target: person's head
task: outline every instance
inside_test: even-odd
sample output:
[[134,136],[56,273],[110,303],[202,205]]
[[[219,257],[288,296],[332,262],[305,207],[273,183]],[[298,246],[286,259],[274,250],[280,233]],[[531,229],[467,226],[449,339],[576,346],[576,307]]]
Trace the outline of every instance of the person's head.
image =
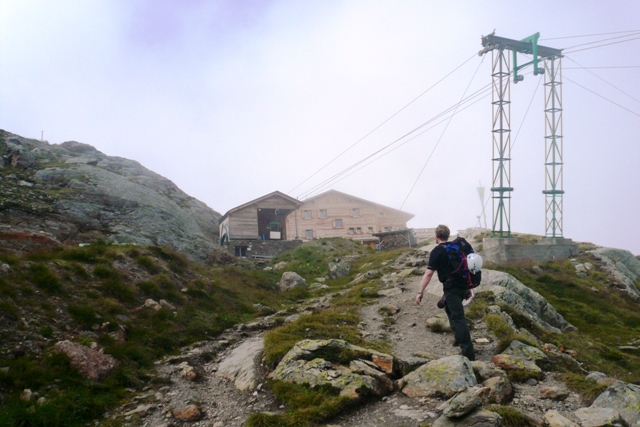
[[447,241],[450,235],[450,232],[449,228],[445,225],[440,224],[436,227],[435,232],[436,238],[437,238],[442,241]]

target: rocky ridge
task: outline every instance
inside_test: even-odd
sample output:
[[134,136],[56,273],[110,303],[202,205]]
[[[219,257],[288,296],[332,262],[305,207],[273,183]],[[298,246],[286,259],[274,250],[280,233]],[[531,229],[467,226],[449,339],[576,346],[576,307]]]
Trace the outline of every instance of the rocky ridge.
[[[414,297],[422,270],[420,260],[400,257],[393,265],[397,272],[376,277],[385,284],[376,303],[362,308],[360,329],[363,336],[389,340],[393,347],[393,357],[335,340],[299,342],[271,374],[260,357],[262,331],[286,322],[291,316],[288,311],[271,314],[258,321],[230,329],[215,340],[202,342],[185,349],[180,356],[172,357],[158,363],[157,374],[165,385],[156,389],[150,387],[142,397],[124,406],[108,417],[122,417],[132,425],[157,426],[243,426],[250,414],[258,412],[277,414],[286,410],[263,385],[268,376],[295,382],[310,382],[309,374],[319,384],[323,381],[343,390],[343,395],[359,400],[368,395],[367,403],[326,422],[326,427],[405,426],[502,426],[501,417],[495,412],[488,411],[492,404],[507,405],[522,411],[530,425],[557,427],[564,426],[640,426],[640,411],[633,409],[640,405],[640,386],[615,380],[599,372],[584,373],[586,379],[609,387],[588,407],[562,383],[558,374],[549,370],[558,357],[568,358],[580,366],[570,355],[550,344],[541,345],[541,349],[515,341],[502,353],[495,354],[496,340],[482,320],[473,322],[473,336],[477,352],[477,361],[470,363],[451,346],[452,334],[435,333],[422,326],[440,313],[436,306],[438,292],[427,293],[421,306],[415,306]],[[547,324],[549,332],[560,333],[571,326],[538,295],[538,305],[544,309],[528,313],[541,325]],[[491,273],[486,276],[485,289],[499,297],[506,293],[495,288],[516,289],[532,298],[531,291],[511,276]],[[298,313],[330,307],[333,294],[299,303]],[[328,348],[349,349],[353,360],[340,362],[332,361]],[[182,415],[189,407],[193,415],[190,419]],[[394,322],[382,322],[388,315]],[[515,301],[510,293],[507,301]],[[418,266],[406,268],[414,262]]]
[[72,141],[57,145],[26,138],[0,130],[0,222],[0,240],[6,248],[21,250],[42,246],[91,242],[98,238],[104,238],[110,242],[143,245],[167,245],[200,261],[216,258],[222,254],[217,243],[218,235],[217,224],[221,215],[203,203],[181,191],[173,182],[147,169],[135,161],[103,154],[90,145]]

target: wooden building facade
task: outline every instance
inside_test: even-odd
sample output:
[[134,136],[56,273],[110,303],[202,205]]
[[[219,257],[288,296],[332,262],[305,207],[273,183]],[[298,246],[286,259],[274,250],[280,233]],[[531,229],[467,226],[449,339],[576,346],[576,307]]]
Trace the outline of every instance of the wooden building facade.
[[289,238],[285,225],[285,220],[288,215],[300,206],[302,202],[278,191],[271,193],[246,203],[230,210],[219,220],[220,243],[222,244],[227,241],[252,240],[292,240],[295,236]]
[[314,197],[307,199],[294,211],[289,214],[286,219],[286,233],[289,239],[300,239],[305,241],[317,238],[334,237],[342,237],[360,240],[364,243],[378,242],[378,238],[372,234],[386,231],[390,231],[407,228],[406,223],[415,215],[334,190],[330,190]]

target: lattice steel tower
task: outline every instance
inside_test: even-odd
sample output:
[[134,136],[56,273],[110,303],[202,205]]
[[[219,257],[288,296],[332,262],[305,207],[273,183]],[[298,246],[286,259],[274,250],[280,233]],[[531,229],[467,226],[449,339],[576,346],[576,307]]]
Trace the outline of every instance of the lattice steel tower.
[[[511,193],[514,189],[511,185],[511,172],[510,81],[517,83],[525,78],[517,72],[529,65],[533,65],[533,75],[545,74],[545,171],[545,217],[546,237],[562,237],[563,222],[562,217],[563,206],[562,199],[563,195],[562,124],[562,83],[561,50],[538,45],[539,32],[520,41],[496,36],[492,34],[481,37],[483,48],[479,53],[480,57],[491,50],[492,54],[492,83],[493,95],[492,99],[493,179],[492,185],[493,213],[492,237],[511,237],[510,207]],[[517,53],[532,55],[532,61],[517,66]],[[511,51],[512,67],[509,56],[505,51]],[[539,67],[539,60],[544,62],[544,67]]]

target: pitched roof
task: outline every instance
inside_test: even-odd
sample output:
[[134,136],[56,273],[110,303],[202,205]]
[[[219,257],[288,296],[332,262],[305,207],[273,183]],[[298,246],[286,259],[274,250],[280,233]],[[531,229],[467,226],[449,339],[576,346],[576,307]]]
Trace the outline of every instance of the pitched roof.
[[408,216],[407,221],[416,215],[397,209],[393,208],[355,196],[332,189],[325,192],[309,198],[305,199],[303,203],[309,202],[326,195],[335,194],[348,197],[366,203],[378,206],[388,210],[401,213]]
[[275,196],[279,196],[292,203],[298,207],[304,203],[300,201],[279,191],[276,191],[250,201],[231,209],[224,214],[220,221],[224,219],[232,213],[245,208],[246,207],[260,202],[266,200]]

